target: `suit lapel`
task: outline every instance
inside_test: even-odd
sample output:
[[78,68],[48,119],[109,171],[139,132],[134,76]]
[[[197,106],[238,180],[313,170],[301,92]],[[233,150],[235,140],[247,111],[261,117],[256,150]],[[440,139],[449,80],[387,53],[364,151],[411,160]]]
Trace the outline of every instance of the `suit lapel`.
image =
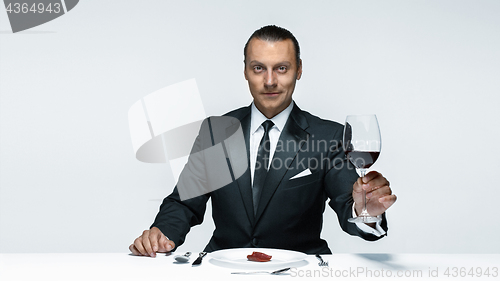
[[298,151],[307,139],[308,134],[305,130],[308,126],[307,121],[302,112],[295,104],[286,124],[280,136],[276,150],[274,154],[271,166],[266,177],[255,219],[255,223],[258,221],[283,178],[290,165],[293,163]]

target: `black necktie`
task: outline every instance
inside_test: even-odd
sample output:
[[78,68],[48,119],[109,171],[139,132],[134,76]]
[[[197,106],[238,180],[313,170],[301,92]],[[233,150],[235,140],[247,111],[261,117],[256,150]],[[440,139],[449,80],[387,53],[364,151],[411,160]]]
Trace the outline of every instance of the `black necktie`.
[[263,121],[262,125],[265,131],[263,136],[259,145],[254,174],[252,193],[253,193],[253,198],[254,214],[256,214],[259,201],[267,173],[267,169],[269,161],[270,153],[270,148],[269,131],[274,125],[273,121],[268,120],[264,122]]

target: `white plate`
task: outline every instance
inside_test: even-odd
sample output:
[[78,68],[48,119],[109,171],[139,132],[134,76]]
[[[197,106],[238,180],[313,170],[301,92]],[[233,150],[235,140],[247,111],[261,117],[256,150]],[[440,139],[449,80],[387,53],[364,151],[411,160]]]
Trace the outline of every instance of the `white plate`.
[[[262,248],[237,248],[235,249],[228,249],[216,251],[209,254],[211,263],[223,267],[243,269],[277,269],[287,267],[297,267],[309,264],[306,260],[307,255],[303,253],[294,251],[278,249]],[[251,255],[255,251],[260,252],[272,256],[271,260],[267,262],[262,262],[248,261],[247,255]]]

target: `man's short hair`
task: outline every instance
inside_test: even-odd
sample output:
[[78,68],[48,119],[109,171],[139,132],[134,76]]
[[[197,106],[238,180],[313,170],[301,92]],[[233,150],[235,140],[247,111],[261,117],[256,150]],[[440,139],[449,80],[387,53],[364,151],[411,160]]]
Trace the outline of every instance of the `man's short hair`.
[[297,67],[299,66],[300,56],[300,49],[299,44],[297,40],[291,32],[284,28],[273,25],[269,25],[261,28],[255,31],[250,37],[246,43],[244,49],[244,62],[246,66],[246,57],[248,45],[250,41],[254,38],[259,39],[264,41],[273,42],[284,41],[282,40],[290,39],[293,43],[295,51]]

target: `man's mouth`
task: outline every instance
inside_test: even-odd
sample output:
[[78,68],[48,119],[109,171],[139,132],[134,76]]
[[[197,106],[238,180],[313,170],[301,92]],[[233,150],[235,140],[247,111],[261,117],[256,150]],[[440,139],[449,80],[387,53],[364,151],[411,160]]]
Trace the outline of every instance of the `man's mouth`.
[[276,96],[279,95],[279,92],[271,92],[267,93],[264,93],[264,95],[272,97],[272,96]]

